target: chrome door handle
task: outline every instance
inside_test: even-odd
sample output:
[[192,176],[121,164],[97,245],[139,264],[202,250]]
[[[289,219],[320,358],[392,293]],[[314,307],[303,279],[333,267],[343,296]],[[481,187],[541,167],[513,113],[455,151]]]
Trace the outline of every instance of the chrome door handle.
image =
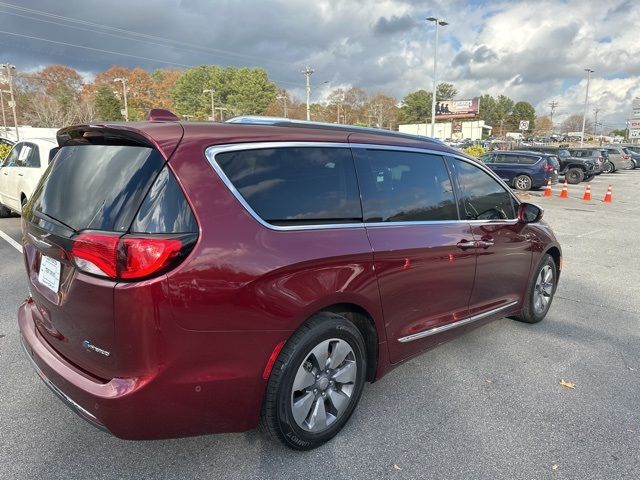
[[477,247],[477,245],[475,241],[468,241],[464,240],[457,243],[456,246],[461,249],[464,250]]

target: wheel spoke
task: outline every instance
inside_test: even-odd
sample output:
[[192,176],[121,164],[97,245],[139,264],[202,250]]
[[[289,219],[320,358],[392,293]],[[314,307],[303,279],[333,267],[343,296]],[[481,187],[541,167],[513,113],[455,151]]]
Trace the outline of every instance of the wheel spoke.
[[332,379],[339,383],[345,384],[346,383],[351,383],[355,382],[357,372],[357,368],[356,363],[352,361],[348,361],[332,375]]
[[543,271],[544,271],[544,275],[543,279],[544,283],[549,283],[552,279],[552,272],[551,268],[547,266]]
[[292,412],[295,420],[298,424],[302,424],[306,419],[308,417],[312,407],[315,396],[310,392],[308,392],[297,400],[292,404]]
[[322,430],[326,427],[327,423],[326,412],[324,400],[321,396],[320,398],[316,399],[312,409],[311,414],[307,423],[311,431],[317,431]]
[[347,356],[351,353],[351,349],[349,345],[344,341],[340,340],[333,344],[333,349],[329,358],[329,368],[332,369],[338,368],[344,361]]
[[311,355],[315,358],[317,366],[320,370],[324,370],[327,366],[327,364],[329,353],[329,348],[330,342],[328,341],[324,341],[318,345],[311,351]]
[[308,387],[314,384],[315,380],[315,377],[313,373],[307,370],[303,364],[299,369],[294,380],[293,387],[294,392],[306,389]]
[[336,411],[336,417],[342,413],[349,403],[350,397],[343,392],[336,390],[330,389],[328,392],[328,396],[331,403]]

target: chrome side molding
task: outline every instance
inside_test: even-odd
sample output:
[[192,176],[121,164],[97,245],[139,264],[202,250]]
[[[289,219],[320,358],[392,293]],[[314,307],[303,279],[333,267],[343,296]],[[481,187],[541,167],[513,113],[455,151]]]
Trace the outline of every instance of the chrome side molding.
[[519,301],[514,301],[492,310],[479,314],[451,323],[429,329],[410,335],[398,338],[398,342],[405,343],[437,334],[459,327],[472,323],[493,315],[517,304]]

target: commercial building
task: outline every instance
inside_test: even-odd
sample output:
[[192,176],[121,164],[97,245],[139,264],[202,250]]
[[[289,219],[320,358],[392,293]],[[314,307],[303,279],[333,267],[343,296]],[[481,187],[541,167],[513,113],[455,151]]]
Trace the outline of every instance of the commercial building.
[[[435,122],[434,136],[442,140],[447,139],[461,140],[465,139],[478,140],[482,139],[483,134],[487,135],[491,135],[492,127],[485,124],[485,120],[465,121],[461,121],[451,120],[453,121],[439,122]],[[407,124],[399,125],[399,132],[412,134],[416,135],[431,136],[431,123],[419,123],[415,124]]]

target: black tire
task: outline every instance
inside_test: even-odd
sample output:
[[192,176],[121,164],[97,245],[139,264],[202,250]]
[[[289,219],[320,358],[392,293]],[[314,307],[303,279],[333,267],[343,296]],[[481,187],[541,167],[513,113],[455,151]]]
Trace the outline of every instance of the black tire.
[[566,171],[565,175],[565,179],[566,179],[568,183],[573,185],[578,184],[583,181],[584,177],[584,171],[579,168],[571,168]]
[[595,174],[589,174],[589,175],[584,177],[583,181],[585,182],[589,182],[595,178]]
[[5,218],[11,216],[11,210],[4,206],[0,204],[0,218]]
[[[532,324],[537,323],[544,319],[549,310],[553,300],[557,286],[558,275],[557,274],[557,268],[554,260],[549,254],[545,254],[540,261],[535,271],[535,273],[530,280],[524,302],[522,312],[518,315],[511,317],[516,320]],[[538,279],[543,269],[550,268],[552,275],[553,283],[548,302],[541,311],[534,305]]]
[[616,170],[615,169],[614,165],[610,162],[606,162],[603,166],[602,169],[602,173],[612,173]]
[[522,174],[514,178],[513,183],[514,188],[521,191],[526,191],[531,189],[533,185],[532,178],[527,175]]
[[[347,422],[358,402],[366,380],[367,362],[365,342],[358,328],[343,316],[327,312],[320,312],[308,319],[289,339],[280,353],[273,367],[267,386],[262,411],[261,430],[290,448],[297,450],[310,450],[319,446],[333,438]],[[351,349],[356,368],[355,378],[348,402],[341,413],[337,413],[335,420],[317,433],[305,429],[295,420],[293,412],[293,400],[297,390],[293,391],[294,381],[299,370],[304,367],[314,378],[311,369],[314,363],[310,361],[313,348],[320,347],[325,341],[344,341]],[[313,385],[306,387],[305,393],[300,396],[315,395],[312,405],[319,401],[329,412],[333,406],[328,390],[340,391],[337,382],[335,386],[325,387],[328,397],[320,397],[315,391],[322,388],[319,383],[323,379],[317,379]],[[312,406],[309,415],[314,414]],[[331,360],[331,353],[326,364]]]

